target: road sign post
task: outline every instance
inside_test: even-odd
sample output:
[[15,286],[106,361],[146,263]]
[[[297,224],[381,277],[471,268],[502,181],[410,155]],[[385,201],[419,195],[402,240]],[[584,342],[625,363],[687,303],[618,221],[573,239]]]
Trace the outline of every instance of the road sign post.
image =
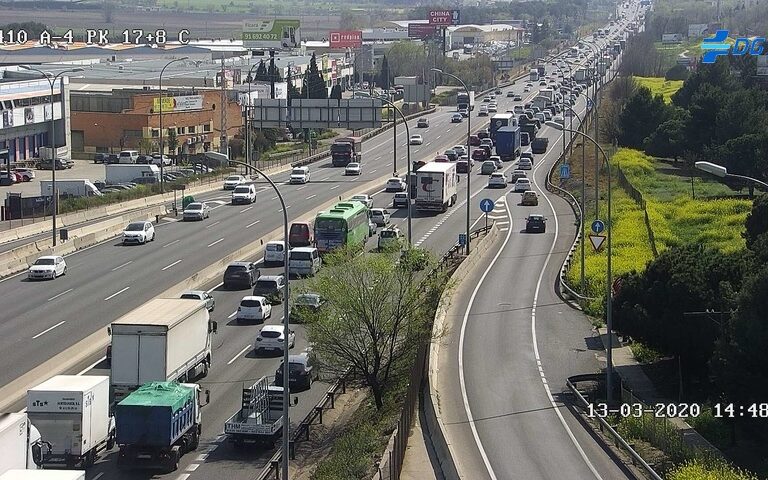
[[490,199],[486,198],[480,201],[480,207],[481,211],[485,214],[485,228],[487,231],[488,225],[488,213],[493,211],[494,205],[494,201]]
[[605,230],[605,226],[604,222],[598,219],[596,219],[596,220],[592,222],[591,227],[592,231],[596,234],[600,234],[601,233]]
[[559,175],[561,180],[566,180],[570,178],[570,165],[566,163],[563,163],[560,167],[560,175]]
[[589,235],[589,238],[591,243],[593,247],[596,252],[599,252],[601,247],[603,244],[606,238],[604,235],[599,235],[595,234],[593,235]]

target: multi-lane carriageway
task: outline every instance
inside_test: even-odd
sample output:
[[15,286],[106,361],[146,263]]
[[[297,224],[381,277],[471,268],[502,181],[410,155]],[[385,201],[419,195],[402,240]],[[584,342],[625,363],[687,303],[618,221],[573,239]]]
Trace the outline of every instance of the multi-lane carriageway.
[[[68,256],[68,275],[51,282],[26,283],[21,275],[0,281],[3,298],[13,298],[14,302],[3,307],[5,320],[0,327],[0,345],[5,367],[0,379],[4,384],[21,375],[132,309],[207,265],[279,226],[282,213],[273,192],[262,182],[257,182],[257,202],[250,206],[231,206],[227,192],[213,192],[200,198],[214,204],[211,218],[203,222],[186,223],[167,220],[158,225],[158,241],[144,246],[122,247],[116,239]],[[233,321],[233,314],[246,291],[224,291],[215,283],[199,287],[211,290],[218,303],[212,318],[219,322],[219,331],[214,343],[214,362],[210,374],[202,383],[211,390],[212,402],[204,409],[204,441],[199,452],[185,455],[179,472],[163,478],[187,477],[210,478],[226,470],[226,478],[251,478],[259,462],[247,452],[237,452],[220,445],[223,421],[239,407],[241,386],[263,375],[274,375],[279,358],[255,358],[249,347],[260,326],[238,326]],[[382,185],[392,172],[391,135],[384,134],[363,144],[364,172],[360,178],[343,176],[343,169],[331,168],[329,164],[312,165],[313,181],[306,185],[287,185],[287,174],[278,178],[291,217],[313,210],[313,206],[340,196],[356,185],[380,178]],[[451,247],[464,227],[464,199],[443,215],[416,214],[413,223],[415,243],[439,253]],[[419,131],[424,137],[424,145],[412,147],[412,159],[431,159],[434,154],[465,140],[466,124],[450,124],[451,108],[442,108],[430,117],[430,127]],[[116,470],[110,454],[89,472],[89,478],[141,478],[147,474],[120,473]],[[473,222],[480,219],[480,210],[473,205],[487,195],[501,195],[503,191],[487,192],[486,179],[475,170],[471,176],[473,190],[472,209]],[[302,418],[322,395],[324,384],[316,384],[310,391],[300,394],[299,405],[292,410],[292,419]],[[391,208],[391,194],[376,192],[375,206],[388,206],[393,212],[393,221],[405,229],[405,210]],[[71,373],[105,374],[99,351]],[[561,133],[545,126],[540,133],[549,137],[551,149],[558,148]],[[301,326],[297,325],[297,352],[307,345]],[[498,101],[500,112],[510,108],[514,103],[502,94]],[[488,121],[473,116],[474,130]],[[406,142],[404,129],[398,129],[398,144]],[[522,93],[522,83],[511,88]],[[401,173],[404,151],[398,161]],[[551,162],[558,154],[553,153],[546,158]],[[280,322],[279,315],[267,323]],[[505,164],[505,171],[515,167],[511,164]],[[577,105],[582,111],[584,106],[581,100]]]

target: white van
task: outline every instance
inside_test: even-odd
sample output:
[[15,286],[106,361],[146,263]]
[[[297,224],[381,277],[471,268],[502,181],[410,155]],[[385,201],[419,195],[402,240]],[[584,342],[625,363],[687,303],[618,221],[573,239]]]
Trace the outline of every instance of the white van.
[[283,264],[285,257],[285,243],[282,241],[269,241],[266,245],[264,255],[264,264]]
[[123,164],[135,164],[137,161],[139,156],[139,152],[135,150],[124,150],[119,153],[118,159],[118,163]]
[[243,184],[235,187],[231,196],[231,202],[233,205],[238,204],[250,204],[254,202],[256,198],[256,189],[254,184]]
[[290,250],[289,261],[289,274],[293,275],[308,276],[314,276],[321,267],[322,262],[317,248],[313,247],[298,247]]
[[290,177],[290,184],[307,184],[310,180],[310,174],[309,167],[304,166],[302,167],[293,167]]

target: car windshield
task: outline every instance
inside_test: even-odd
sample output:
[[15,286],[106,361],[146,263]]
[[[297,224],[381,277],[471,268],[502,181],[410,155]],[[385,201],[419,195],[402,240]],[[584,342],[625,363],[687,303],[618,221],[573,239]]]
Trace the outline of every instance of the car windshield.
[[382,238],[396,238],[396,232],[393,230],[385,230],[380,233],[380,234]]
[[283,249],[283,245],[279,244],[268,244],[266,248],[267,251],[274,252],[282,251]]
[[249,193],[250,191],[250,187],[246,187],[236,187],[234,191],[234,193]]
[[225,274],[242,273],[247,271],[245,270],[247,270],[245,266],[237,265],[233,265],[227,267]]
[[258,280],[256,283],[255,288],[261,290],[265,289],[267,290],[272,289],[277,290],[278,286],[276,281],[272,280]]
[[368,198],[364,196],[354,196],[350,198],[354,201],[367,202]]
[[282,336],[282,332],[278,331],[277,331],[267,330],[269,331],[264,331],[260,332],[260,336],[263,338],[279,338]]
[[316,228],[321,231],[330,232],[339,232],[345,229],[346,222],[341,219],[319,219],[317,222]]
[[242,300],[240,304],[241,307],[261,307],[261,304],[259,300],[249,299],[245,300]]
[[238,176],[231,176],[226,178],[226,181],[238,181],[242,178]]
[[299,169],[295,169],[292,171],[292,175],[304,175],[305,173],[306,172],[302,169],[298,168]]
[[35,265],[54,265],[55,263],[54,259],[50,258],[40,258],[42,259],[38,259],[35,263]]
[[294,252],[290,255],[291,260],[311,260],[311,253],[309,252]]
[[359,168],[360,164],[358,163],[351,163],[346,167],[352,169]]
[[144,223],[132,223],[127,226],[125,230],[128,231],[143,231],[144,227]]
[[201,300],[200,295],[196,294],[188,293],[184,294],[182,294],[180,298],[183,299],[190,299]]
[[198,203],[192,203],[187,206],[186,210],[194,211],[195,210],[201,210],[202,208],[202,204]]

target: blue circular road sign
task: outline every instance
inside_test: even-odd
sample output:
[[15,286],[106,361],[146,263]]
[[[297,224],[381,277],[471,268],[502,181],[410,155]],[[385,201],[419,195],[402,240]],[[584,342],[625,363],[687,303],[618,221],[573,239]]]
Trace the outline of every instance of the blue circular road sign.
[[593,232],[597,234],[602,233],[605,229],[605,225],[603,221],[599,220],[596,220],[592,222],[591,227]]
[[487,213],[491,212],[494,208],[494,201],[490,199],[487,198],[480,201],[480,208],[482,212]]

